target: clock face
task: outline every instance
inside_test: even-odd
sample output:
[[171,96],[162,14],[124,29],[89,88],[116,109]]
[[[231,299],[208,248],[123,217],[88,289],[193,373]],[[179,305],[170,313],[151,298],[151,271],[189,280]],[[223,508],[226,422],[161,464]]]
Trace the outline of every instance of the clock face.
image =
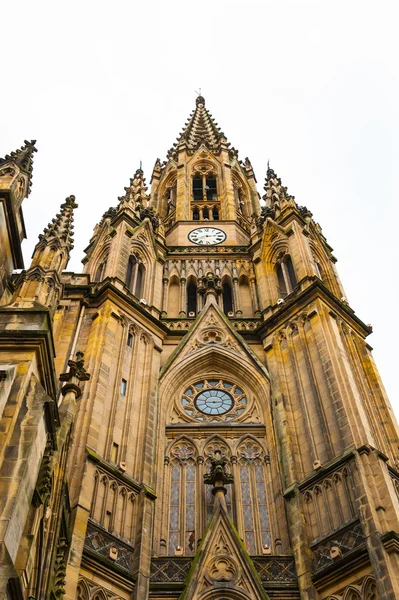
[[220,415],[229,411],[234,406],[234,402],[231,396],[223,390],[212,389],[210,390],[205,390],[198,395],[195,400],[195,407],[201,412],[208,415]]
[[195,244],[204,245],[214,245],[222,243],[226,238],[226,233],[218,229],[211,227],[202,227],[192,230],[188,235],[189,240]]

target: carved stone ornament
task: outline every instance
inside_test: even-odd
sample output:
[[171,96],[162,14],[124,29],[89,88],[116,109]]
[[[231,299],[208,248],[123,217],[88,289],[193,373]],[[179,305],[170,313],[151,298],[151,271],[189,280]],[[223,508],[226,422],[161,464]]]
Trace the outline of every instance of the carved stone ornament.
[[208,567],[208,578],[214,582],[222,583],[223,582],[231,582],[237,578],[238,572],[238,568],[235,562],[232,558],[226,555],[218,556],[214,558],[210,563]]
[[171,453],[174,457],[183,462],[192,458],[194,458],[195,454],[194,448],[184,441],[183,441],[176,444],[173,448]]

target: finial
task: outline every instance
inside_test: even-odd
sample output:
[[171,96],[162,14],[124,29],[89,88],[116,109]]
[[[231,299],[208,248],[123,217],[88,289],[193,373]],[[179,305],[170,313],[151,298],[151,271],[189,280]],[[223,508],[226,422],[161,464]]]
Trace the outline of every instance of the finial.
[[199,88],[199,91],[196,91],[197,95],[196,101],[196,105],[203,104],[205,107],[205,100],[201,93],[201,88]]

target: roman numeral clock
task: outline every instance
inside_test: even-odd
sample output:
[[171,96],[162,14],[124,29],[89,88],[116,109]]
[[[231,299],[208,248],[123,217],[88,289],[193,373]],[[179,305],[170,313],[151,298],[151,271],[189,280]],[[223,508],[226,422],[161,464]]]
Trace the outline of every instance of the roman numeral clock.
[[212,227],[202,227],[192,230],[188,235],[188,239],[192,242],[199,245],[216,245],[222,243],[226,238],[226,233],[219,229]]

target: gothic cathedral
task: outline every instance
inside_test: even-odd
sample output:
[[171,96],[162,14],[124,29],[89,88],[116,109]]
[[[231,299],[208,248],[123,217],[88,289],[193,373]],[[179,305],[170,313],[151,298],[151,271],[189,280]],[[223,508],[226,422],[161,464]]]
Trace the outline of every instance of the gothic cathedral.
[[115,207],[109,208],[97,224],[85,252],[83,274],[66,271],[73,240],[74,196],[69,196],[39,238],[29,269],[24,269],[20,243],[25,236],[22,205],[30,190],[35,143],[29,142],[0,161],[0,598],[11,600],[390,600],[399,599],[399,471],[398,430],[366,340],[371,331],[356,315],[347,300],[335,266],[333,251],[308,209],[295,201],[272,168],[268,167],[262,204],[250,159],[241,161],[206,107],[204,98],[198,95],[195,108],[164,162],[156,160],[148,190],[142,169],[137,170]]

